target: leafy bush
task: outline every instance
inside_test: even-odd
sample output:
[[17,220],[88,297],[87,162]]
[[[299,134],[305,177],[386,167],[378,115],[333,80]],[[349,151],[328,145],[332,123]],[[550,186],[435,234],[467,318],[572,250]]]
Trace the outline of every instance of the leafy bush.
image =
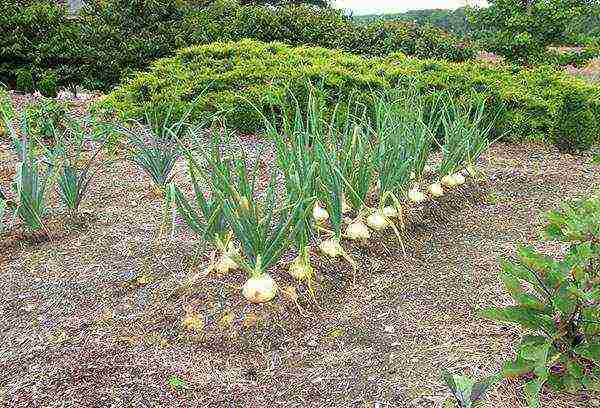
[[41,76],[37,83],[37,87],[42,95],[46,97],[55,98],[58,93],[58,78],[55,72],[51,71],[45,71]]
[[197,118],[212,112],[223,111],[230,126],[244,132],[260,131],[263,122],[256,108],[268,113],[289,87],[302,101],[306,101],[306,91],[303,86],[305,80],[321,82],[329,102],[342,102],[351,96],[368,101],[373,91],[397,85],[403,86],[415,83],[426,93],[444,90],[468,100],[474,95],[488,99],[488,113],[495,115],[494,132],[510,141],[551,141],[564,148],[584,149],[600,136],[600,87],[593,86],[550,67],[524,69],[501,65],[492,65],[482,62],[457,63],[409,58],[401,54],[393,54],[385,58],[364,58],[351,54],[320,48],[302,47],[294,48],[277,43],[268,44],[245,40],[240,42],[218,43],[181,49],[174,57],[156,61],[148,72],[133,77],[95,106],[98,112],[117,113],[126,118],[139,118],[148,108],[173,104],[182,112],[190,106],[192,101],[198,99],[193,116]]
[[54,2],[30,0],[8,0],[3,2],[3,8],[0,17],[0,67],[0,82],[13,84],[19,81],[19,72],[28,72],[32,79],[30,86],[25,89],[17,83],[17,89],[27,92],[33,91],[33,79],[49,70],[55,72],[61,78],[61,82],[66,83],[78,79],[69,74],[81,61],[75,59],[78,48],[77,28],[75,20],[68,19],[67,8]]
[[33,77],[31,71],[27,69],[19,69],[16,73],[16,87],[17,91],[25,93],[33,93],[34,89]]
[[107,91],[132,72],[145,69],[153,60],[174,54],[176,50],[188,45],[249,38],[265,41],[279,41],[293,45],[318,45],[373,56],[380,56],[399,51],[409,54],[460,61],[474,57],[474,51],[470,46],[436,28],[397,22],[377,23],[367,26],[357,24],[337,10],[298,5],[277,7],[241,5],[234,1],[222,0],[203,8],[188,0],[89,0],[76,18],[68,18],[66,8],[46,0],[9,0],[6,10],[0,17],[0,29],[4,34],[0,40],[0,81],[14,83],[17,69],[30,69],[34,80],[55,75],[60,86],[82,85],[87,88]]
[[489,7],[477,9],[477,13],[472,11],[470,17],[477,35],[486,45],[486,49],[501,55],[512,61],[522,63],[529,63],[540,61],[546,50],[547,46],[564,40],[569,23],[575,18],[585,13],[584,2],[576,0],[548,0],[534,1],[508,0],[489,0]]
[[537,406],[540,392],[545,382],[557,390],[577,390],[591,388],[600,381],[600,309],[598,305],[600,301],[600,197],[563,205],[563,210],[550,213],[548,217],[549,223],[546,229],[547,237],[569,243],[569,248],[563,259],[558,260],[539,253],[528,247],[521,247],[518,252],[518,259],[513,261],[503,261],[500,277],[516,305],[502,308],[489,308],[481,312],[483,316],[497,321],[518,324],[528,332],[523,338],[518,350],[516,359],[505,364],[502,372],[508,377],[531,376],[525,388],[530,406]]

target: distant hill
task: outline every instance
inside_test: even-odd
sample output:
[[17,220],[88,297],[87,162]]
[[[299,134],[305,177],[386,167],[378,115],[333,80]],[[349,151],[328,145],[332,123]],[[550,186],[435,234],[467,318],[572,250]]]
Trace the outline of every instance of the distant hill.
[[361,23],[370,23],[376,21],[407,21],[414,22],[419,25],[428,24],[442,28],[447,31],[452,32],[458,35],[464,35],[471,31],[466,18],[466,9],[464,7],[454,10],[438,9],[415,10],[402,13],[352,16],[354,20]]

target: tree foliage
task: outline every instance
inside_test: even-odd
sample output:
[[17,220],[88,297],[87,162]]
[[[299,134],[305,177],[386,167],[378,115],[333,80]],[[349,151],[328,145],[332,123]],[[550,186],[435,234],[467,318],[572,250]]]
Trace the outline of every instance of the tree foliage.
[[591,2],[584,0],[490,0],[488,8],[470,10],[470,22],[477,31],[477,36],[484,40],[487,50],[500,54],[513,61],[523,63],[532,63],[539,59],[544,53],[548,45],[559,43],[565,39],[568,26],[575,18],[579,17],[591,7]]

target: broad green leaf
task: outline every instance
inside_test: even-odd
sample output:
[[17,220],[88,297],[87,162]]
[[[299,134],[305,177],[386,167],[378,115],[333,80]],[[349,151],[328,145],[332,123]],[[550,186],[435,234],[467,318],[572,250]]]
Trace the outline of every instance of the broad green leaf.
[[525,394],[528,405],[529,408],[540,408],[540,404],[539,397],[543,384],[543,380],[537,378],[528,382],[525,387]]
[[531,362],[523,359],[519,357],[515,360],[510,360],[505,362],[502,369],[502,374],[507,378],[515,378],[532,372],[534,368],[534,364]]
[[506,322],[518,324],[528,329],[542,331],[548,334],[552,334],[556,332],[554,322],[551,317],[535,310],[519,306],[511,306],[513,307],[499,308],[488,308],[483,310],[479,313],[482,317],[502,322]]
[[600,344],[585,344],[577,346],[574,350],[574,352],[583,357],[592,361],[596,363],[600,363]]

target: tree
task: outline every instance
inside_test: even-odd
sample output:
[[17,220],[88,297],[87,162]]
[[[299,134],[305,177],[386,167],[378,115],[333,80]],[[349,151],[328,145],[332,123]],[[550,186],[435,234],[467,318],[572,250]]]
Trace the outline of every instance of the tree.
[[581,0],[489,0],[489,8],[470,9],[470,21],[478,31],[478,36],[482,39],[488,50],[504,56],[510,60],[521,63],[531,63],[539,59],[545,51],[547,46],[564,40],[568,24],[576,17],[582,15],[591,5],[591,1]]

